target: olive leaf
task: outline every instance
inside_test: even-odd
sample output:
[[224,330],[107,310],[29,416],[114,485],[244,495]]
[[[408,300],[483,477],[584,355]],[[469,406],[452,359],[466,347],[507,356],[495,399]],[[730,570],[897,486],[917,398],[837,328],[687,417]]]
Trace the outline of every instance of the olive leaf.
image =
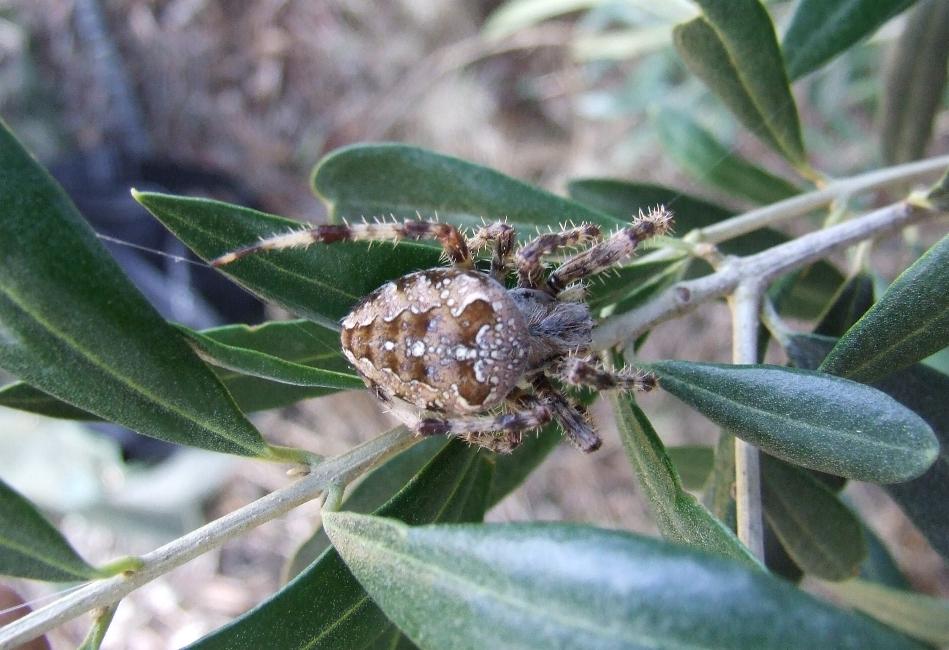
[[564,221],[591,222],[608,230],[624,224],[632,215],[617,219],[574,201],[557,196],[483,166],[423,149],[399,144],[369,144],[346,147],[327,155],[314,169],[312,181],[315,192],[326,201],[335,220],[386,217],[439,219],[460,226],[479,227],[485,221],[506,220],[518,228],[519,239],[532,238],[537,227],[559,227]]
[[716,93],[743,124],[764,142],[786,157],[790,162],[803,171],[808,170],[797,112],[770,17],[759,0],[697,0],[703,16],[676,26],[673,35],[676,48],[689,69]]
[[663,361],[646,365],[659,376],[660,386],[702,413],[708,418],[770,454],[795,464],[841,476],[878,483],[890,483],[909,480],[925,472],[938,457],[939,444],[929,425],[920,417],[884,393],[865,385],[817,372],[766,365],[737,365]]
[[672,464],[661,441],[646,416],[631,398],[613,395],[611,400],[617,416],[617,422],[627,456],[652,507],[661,533],[667,539],[696,547],[706,551],[757,565],[756,559],[739,541],[733,532],[712,515],[692,496],[683,489],[678,473]]
[[789,639],[801,646],[846,648],[921,647],[911,640],[867,618],[840,610],[748,565],[680,546],[616,531],[566,524],[436,525],[412,527],[391,519],[350,513],[328,513],[324,519],[327,532],[345,562],[383,611],[423,650],[449,648],[543,648],[610,649],[652,647],[727,648],[787,648]]
[[820,367],[824,372],[864,382],[872,382],[923,359],[949,345],[949,234],[940,240],[894,281],[875,305],[842,336]]
[[62,582],[81,580],[101,577],[103,573],[83,560],[56,529],[36,509],[33,505],[0,479],[0,574],[47,581]]
[[823,0],[803,0],[797,4],[795,13],[782,42],[782,47],[788,75],[793,81],[816,69],[873,32],[885,22],[911,5],[916,0],[837,0],[830,2]]
[[[916,160],[924,155],[931,138],[935,119],[939,112],[947,77],[947,61],[949,57],[949,4],[941,0],[924,0],[914,8],[898,41],[887,71],[882,96],[882,118],[881,145],[885,161],[891,164]],[[904,1],[897,4],[908,4]]]
[[658,134],[664,148],[681,168],[698,181],[710,184],[729,193],[743,197],[757,203],[773,203],[798,194],[801,190],[791,183],[749,162],[718,141],[714,136],[696,122],[690,115],[671,108],[665,108],[658,115],[655,122]]
[[761,458],[763,506],[767,520],[791,558],[807,574],[833,581],[845,580],[856,576],[867,554],[862,526],[852,511],[839,500],[836,494],[807,472],[763,453]]
[[132,285],[58,185],[0,123],[0,286],[0,367],[28,383],[74,407],[162,440],[228,453],[266,457],[273,452],[211,371]]

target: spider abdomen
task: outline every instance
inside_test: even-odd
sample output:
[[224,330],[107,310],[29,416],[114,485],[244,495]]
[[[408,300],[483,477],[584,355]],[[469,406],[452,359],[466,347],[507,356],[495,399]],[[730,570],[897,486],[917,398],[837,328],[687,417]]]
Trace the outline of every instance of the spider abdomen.
[[478,271],[454,269],[433,269],[407,275],[378,289],[361,302],[342,322],[341,342],[344,353],[370,387],[385,396],[398,398],[424,410],[461,414],[481,412],[502,402],[522,377],[528,362],[528,351],[523,342],[529,338],[525,318],[504,287],[489,276]]

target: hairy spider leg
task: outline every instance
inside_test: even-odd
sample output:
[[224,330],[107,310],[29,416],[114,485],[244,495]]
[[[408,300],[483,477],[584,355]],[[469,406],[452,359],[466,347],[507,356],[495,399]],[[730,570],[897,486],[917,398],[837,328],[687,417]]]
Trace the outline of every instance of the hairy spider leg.
[[491,274],[493,278],[503,285],[509,269],[515,240],[515,229],[507,223],[497,222],[480,228],[468,241],[469,250],[474,254],[490,242],[494,242],[494,248],[491,263]]
[[658,385],[657,377],[652,373],[633,368],[625,368],[615,371],[610,371],[603,368],[598,364],[590,360],[577,357],[567,357],[557,370],[557,377],[562,381],[573,386],[593,388],[599,390],[619,389],[625,391],[650,391]]
[[548,405],[553,414],[553,418],[560,426],[564,435],[572,445],[584,453],[591,453],[599,449],[602,443],[601,439],[591,426],[585,409],[581,406],[573,403],[554,386],[545,375],[537,375],[532,380],[532,384],[543,402]]
[[443,247],[445,256],[455,265],[469,268],[473,266],[473,261],[463,235],[453,225],[419,220],[407,220],[400,222],[361,223],[351,224],[326,224],[307,229],[294,231],[266,238],[255,244],[244,247],[225,254],[211,261],[211,266],[220,267],[258,252],[309,246],[314,243],[331,243],[347,241],[398,241],[402,239],[419,240],[430,239],[437,240]]
[[553,409],[544,401],[533,395],[519,395],[516,400],[511,400],[513,407],[510,412],[484,416],[445,418],[427,418],[420,421],[416,427],[417,434],[425,436],[438,435],[448,435],[461,438],[470,443],[479,445],[494,451],[505,453],[512,451],[520,442],[524,431],[537,428],[549,422],[554,416]]
[[515,261],[518,273],[518,286],[525,288],[538,288],[543,278],[543,258],[564,247],[580,245],[596,239],[600,234],[600,228],[593,224],[584,224],[580,226],[553,233],[540,235],[523,246],[516,252]]
[[652,237],[666,234],[670,230],[672,222],[672,213],[663,206],[659,206],[646,214],[642,213],[628,226],[618,231],[607,239],[568,259],[549,275],[547,281],[547,290],[555,295],[572,283],[605,270],[617,264],[633,253],[641,242]]

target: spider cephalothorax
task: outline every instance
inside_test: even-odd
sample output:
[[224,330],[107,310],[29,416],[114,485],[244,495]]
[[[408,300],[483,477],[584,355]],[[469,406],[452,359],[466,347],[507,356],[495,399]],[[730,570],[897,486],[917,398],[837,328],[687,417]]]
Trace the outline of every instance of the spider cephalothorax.
[[[624,260],[644,239],[668,232],[672,217],[666,209],[657,207],[601,242],[599,228],[589,224],[539,236],[514,252],[514,228],[502,222],[485,226],[468,240],[452,225],[422,221],[328,225],[276,236],[219,257],[211,263],[220,266],[261,251],[341,241],[364,240],[437,239],[453,266],[414,272],[386,284],[367,296],[342,320],[341,349],[375,395],[421,435],[450,434],[496,451],[510,451],[520,443],[523,433],[555,420],[573,444],[586,453],[601,445],[582,408],[570,401],[558,388],[558,384],[604,389],[649,390],[656,384],[653,375],[626,368],[615,373],[602,368],[589,357],[593,322],[588,309],[571,286]],[[564,261],[545,278],[543,259],[564,247],[597,242]],[[494,247],[490,273],[476,269],[472,254],[493,241]],[[504,284],[512,264],[517,273],[517,286],[509,290]]]

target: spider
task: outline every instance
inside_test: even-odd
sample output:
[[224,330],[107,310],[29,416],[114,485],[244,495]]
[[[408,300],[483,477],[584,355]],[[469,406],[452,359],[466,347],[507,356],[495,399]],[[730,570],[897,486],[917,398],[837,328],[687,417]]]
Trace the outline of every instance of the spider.
[[[539,236],[514,251],[515,229],[502,221],[483,226],[469,240],[453,225],[422,220],[387,223],[333,224],[277,235],[219,257],[211,262],[216,268],[264,251],[343,241],[418,240],[438,240],[451,266],[418,271],[388,282],[361,300],[341,322],[341,349],[369,388],[400,419],[422,436],[448,434],[497,452],[510,452],[520,444],[524,434],[554,420],[570,442],[584,453],[596,450],[602,444],[583,408],[564,395],[557,384],[597,389],[650,390],[656,385],[655,375],[627,368],[614,372],[603,368],[590,356],[593,322],[579,281],[613,267],[633,253],[641,241],[670,231],[671,212],[658,206],[602,241],[597,225],[586,224]],[[544,259],[563,248],[590,244],[585,250],[570,256],[545,277]],[[476,269],[473,254],[493,243],[490,272]],[[513,265],[517,275],[516,288],[504,286]]]

